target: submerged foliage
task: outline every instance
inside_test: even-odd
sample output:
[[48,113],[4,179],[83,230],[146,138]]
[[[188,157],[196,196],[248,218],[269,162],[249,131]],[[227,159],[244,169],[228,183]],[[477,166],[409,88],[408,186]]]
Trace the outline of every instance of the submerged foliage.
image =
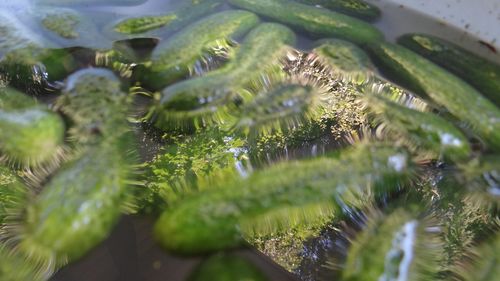
[[246,174],[245,161],[246,159],[244,141],[236,137],[226,134],[219,129],[215,128],[199,132],[194,136],[174,136],[167,139],[168,144],[148,165],[144,176],[145,188],[142,192],[140,206],[147,212],[165,209],[166,203],[170,205],[191,194],[199,192],[205,189],[210,189],[218,181],[237,176],[237,172]]

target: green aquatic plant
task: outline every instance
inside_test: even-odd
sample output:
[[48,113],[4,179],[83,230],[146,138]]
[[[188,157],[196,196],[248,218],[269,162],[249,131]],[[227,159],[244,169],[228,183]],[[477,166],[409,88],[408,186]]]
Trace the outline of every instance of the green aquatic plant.
[[330,213],[323,213],[323,221],[319,220],[315,222],[299,223],[286,229],[284,228],[266,234],[256,233],[251,237],[246,238],[249,244],[257,249],[289,272],[296,272],[302,261],[306,259],[304,255],[304,248],[306,243],[312,239],[319,236],[325,229],[332,230],[329,226],[329,222],[334,221],[334,214]]
[[225,133],[219,129],[215,128],[201,131],[195,135],[183,138],[177,137],[168,145],[158,153],[153,160],[147,163],[144,179],[145,185],[139,204],[147,212],[154,212],[162,210],[187,196],[197,193],[205,189],[210,189],[219,180],[224,181],[229,177],[236,176],[238,172],[245,173],[245,149],[243,140]]
[[3,87],[0,91],[0,151],[8,161],[25,166],[37,166],[55,157],[59,152],[63,144],[65,131],[65,126],[63,120],[55,113],[51,111],[44,105],[40,105],[33,99],[13,89]]
[[468,256],[469,249],[483,239],[490,236],[492,231],[498,227],[499,220],[494,213],[485,205],[471,199],[468,190],[469,185],[460,173],[462,171],[455,167],[447,169],[434,171],[428,171],[425,175],[420,187],[416,186],[415,190],[418,195],[415,201],[419,205],[425,205],[425,209],[432,212],[433,217],[438,221],[441,229],[441,237],[443,241],[443,255],[440,261],[440,279],[447,280],[453,276],[453,266]]

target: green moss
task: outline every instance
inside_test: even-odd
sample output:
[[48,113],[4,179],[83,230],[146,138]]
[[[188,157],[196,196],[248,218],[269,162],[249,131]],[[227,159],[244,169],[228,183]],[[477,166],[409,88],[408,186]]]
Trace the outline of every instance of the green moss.
[[425,176],[425,182],[418,192],[422,195],[417,202],[429,202],[427,208],[431,209],[435,218],[439,222],[441,229],[441,235],[443,242],[443,255],[440,261],[440,276],[446,279],[452,277],[455,270],[455,266],[468,258],[469,250],[482,240],[490,236],[492,232],[500,225],[495,213],[491,211],[489,204],[481,203],[473,198],[468,190],[473,189],[474,184],[467,180],[462,171],[452,167],[452,169],[443,171],[437,170],[430,171]]

